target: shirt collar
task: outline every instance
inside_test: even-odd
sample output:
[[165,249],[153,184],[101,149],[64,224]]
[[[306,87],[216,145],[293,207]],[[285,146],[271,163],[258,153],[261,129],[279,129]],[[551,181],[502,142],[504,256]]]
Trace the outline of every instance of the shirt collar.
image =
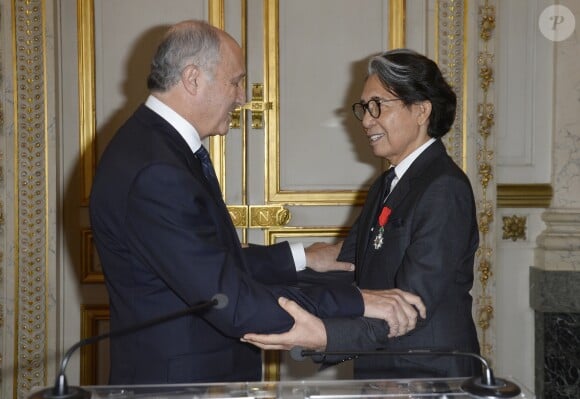
[[164,119],[173,127],[174,127],[187,143],[193,153],[195,153],[201,146],[201,141],[198,133],[194,127],[189,122],[167,105],[153,95],[149,95],[145,103],[145,105]]
[[415,150],[410,154],[402,161],[399,164],[395,166],[395,170],[396,180],[400,179],[412,164],[419,156],[423,152],[433,143],[435,142],[436,138],[430,138],[429,140]]

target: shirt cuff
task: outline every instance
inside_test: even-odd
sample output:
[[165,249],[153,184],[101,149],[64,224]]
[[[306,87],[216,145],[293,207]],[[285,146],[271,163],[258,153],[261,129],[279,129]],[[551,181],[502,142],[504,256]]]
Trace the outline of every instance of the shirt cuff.
[[290,248],[294,262],[295,266],[297,272],[306,269],[306,257],[303,243],[290,243]]

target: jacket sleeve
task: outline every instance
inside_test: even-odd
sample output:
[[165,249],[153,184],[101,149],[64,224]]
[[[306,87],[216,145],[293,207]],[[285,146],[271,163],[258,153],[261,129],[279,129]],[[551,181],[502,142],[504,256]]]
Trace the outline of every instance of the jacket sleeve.
[[220,293],[228,296],[228,306],[222,309],[212,309],[202,316],[225,335],[239,337],[248,332],[271,333],[286,331],[292,326],[293,320],[277,303],[277,297],[284,296],[297,302],[310,312],[321,317],[338,316],[359,316],[364,312],[362,297],[356,288],[351,286],[331,287],[313,287],[306,290],[284,286],[268,286],[252,278],[251,269],[246,262],[236,233],[224,203],[216,203],[216,199],[206,187],[204,182],[179,166],[166,163],[148,165],[136,178],[129,193],[125,220],[126,242],[130,252],[127,256],[134,256],[137,264],[144,265],[142,269],[133,273],[133,278],[140,281],[135,286],[150,292],[149,301],[156,301],[156,296],[174,295],[190,306]]
[[271,245],[259,245],[251,244],[241,250],[243,254],[247,265],[252,276],[255,280],[265,284],[278,284],[295,285],[297,281],[297,274],[291,250],[288,242],[282,242]]
[[313,361],[327,365],[330,365],[356,358],[358,353],[379,350],[385,348],[388,342],[389,327],[387,322],[383,320],[370,318],[359,317],[357,318],[329,318],[323,320],[327,336],[327,341],[326,352],[342,352],[346,354],[342,355],[329,355],[314,357]]

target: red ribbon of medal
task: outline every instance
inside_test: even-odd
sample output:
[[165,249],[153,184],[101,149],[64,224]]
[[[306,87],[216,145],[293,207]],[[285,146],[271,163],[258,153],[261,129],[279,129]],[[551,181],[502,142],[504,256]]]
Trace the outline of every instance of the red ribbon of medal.
[[378,220],[379,227],[378,232],[373,242],[374,248],[377,250],[381,248],[383,244],[383,237],[384,227],[388,221],[390,215],[392,211],[388,206],[384,206],[381,211],[379,215]]
[[385,206],[382,209],[380,214],[378,218],[378,222],[380,227],[383,228],[384,226],[388,221],[390,215],[392,211],[389,207]]

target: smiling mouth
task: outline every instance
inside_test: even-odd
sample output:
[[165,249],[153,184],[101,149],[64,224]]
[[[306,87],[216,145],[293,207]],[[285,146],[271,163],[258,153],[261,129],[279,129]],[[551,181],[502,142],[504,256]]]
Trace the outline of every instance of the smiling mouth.
[[368,136],[370,142],[373,143],[377,141],[385,135],[382,133],[379,134],[373,134]]

